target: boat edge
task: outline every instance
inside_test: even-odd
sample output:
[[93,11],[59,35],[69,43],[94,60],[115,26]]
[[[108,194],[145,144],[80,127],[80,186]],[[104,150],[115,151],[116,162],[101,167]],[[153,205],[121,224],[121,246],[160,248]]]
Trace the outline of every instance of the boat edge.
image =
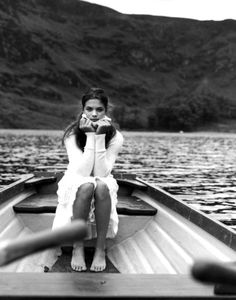
[[184,201],[165,191],[162,188],[154,186],[137,177],[136,180],[144,184],[148,187],[147,191],[148,195],[160,203],[166,206],[179,214],[204,230],[234,250],[236,250],[236,234],[233,230],[217,220],[215,220],[203,212],[195,209],[186,203]]

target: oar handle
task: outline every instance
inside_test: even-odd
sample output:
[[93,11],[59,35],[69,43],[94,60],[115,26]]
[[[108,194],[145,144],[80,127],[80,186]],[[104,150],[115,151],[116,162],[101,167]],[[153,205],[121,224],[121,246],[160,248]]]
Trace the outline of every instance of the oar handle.
[[14,261],[25,256],[45,249],[54,247],[70,242],[74,242],[82,239],[86,236],[87,232],[87,227],[85,222],[81,220],[77,220],[72,222],[71,224],[54,230],[47,230],[32,234],[24,238],[11,241],[2,242],[0,245],[0,267]]
[[202,282],[209,283],[235,285],[236,283],[236,269],[234,266],[224,265],[222,263],[205,261],[197,261],[193,266],[191,271],[194,278]]

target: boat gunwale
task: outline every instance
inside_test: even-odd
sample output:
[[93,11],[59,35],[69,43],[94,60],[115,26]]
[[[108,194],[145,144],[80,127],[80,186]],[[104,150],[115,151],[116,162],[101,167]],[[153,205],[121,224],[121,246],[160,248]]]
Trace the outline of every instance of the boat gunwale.
[[24,174],[19,177],[19,179],[3,188],[0,191],[0,205],[21,192],[23,192],[25,189],[25,182],[26,182],[34,177],[34,174],[32,173],[28,174]]
[[153,200],[164,205],[177,213],[182,216],[189,221],[194,224],[201,228],[217,239],[225,244],[232,249],[236,251],[236,232],[221,222],[212,218],[207,214],[192,207],[184,201],[165,191],[161,188],[152,185],[137,177],[136,180],[142,183],[147,185],[148,188],[146,192]]

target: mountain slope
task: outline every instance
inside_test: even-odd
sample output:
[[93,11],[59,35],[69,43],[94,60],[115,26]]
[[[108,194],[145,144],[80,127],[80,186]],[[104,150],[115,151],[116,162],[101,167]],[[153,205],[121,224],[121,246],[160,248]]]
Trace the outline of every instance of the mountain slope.
[[[0,0],[0,96],[2,116],[0,120],[0,128],[40,128],[63,129],[76,115],[80,109],[79,104],[82,93],[90,86],[99,86],[104,88],[111,97],[112,104],[116,107],[114,114],[123,128],[136,128],[165,127],[165,122],[160,123],[160,111],[177,118],[169,108],[175,98],[184,99],[184,106],[189,100],[189,95],[202,95],[202,91],[213,96],[224,97],[227,109],[221,117],[235,118],[236,66],[236,21],[228,20],[219,22],[147,16],[124,15],[105,7],[76,0]],[[168,110],[160,110],[165,106]],[[219,103],[214,101],[213,106]],[[174,112],[176,107],[172,105]]]

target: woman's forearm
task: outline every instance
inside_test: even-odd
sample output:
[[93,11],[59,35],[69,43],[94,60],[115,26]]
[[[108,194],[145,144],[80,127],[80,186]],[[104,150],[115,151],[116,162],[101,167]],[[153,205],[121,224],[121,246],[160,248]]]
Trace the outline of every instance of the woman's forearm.
[[77,173],[79,173],[84,176],[90,176],[92,172],[94,166],[95,154],[95,135],[96,134],[88,132],[90,133],[86,133],[87,137],[86,144],[84,148],[83,156],[81,160],[81,162],[77,171]]
[[78,148],[74,141],[70,141],[67,145],[67,149],[69,160],[69,164],[68,169],[74,170],[76,173],[82,176],[90,176],[92,172],[94,166],[95,152],[95,134],[91,132],[87,132],[89,133],[86,133],[87,138],[86,140],[86,144],[84,148],[84,152]]
[[95,136],[95,147],[94,166],[94,176],[106,177],[110,172],[111,171],[111,167],[107,158],[107,151],[105,147],[105,134],[98,134],[96,135]]

